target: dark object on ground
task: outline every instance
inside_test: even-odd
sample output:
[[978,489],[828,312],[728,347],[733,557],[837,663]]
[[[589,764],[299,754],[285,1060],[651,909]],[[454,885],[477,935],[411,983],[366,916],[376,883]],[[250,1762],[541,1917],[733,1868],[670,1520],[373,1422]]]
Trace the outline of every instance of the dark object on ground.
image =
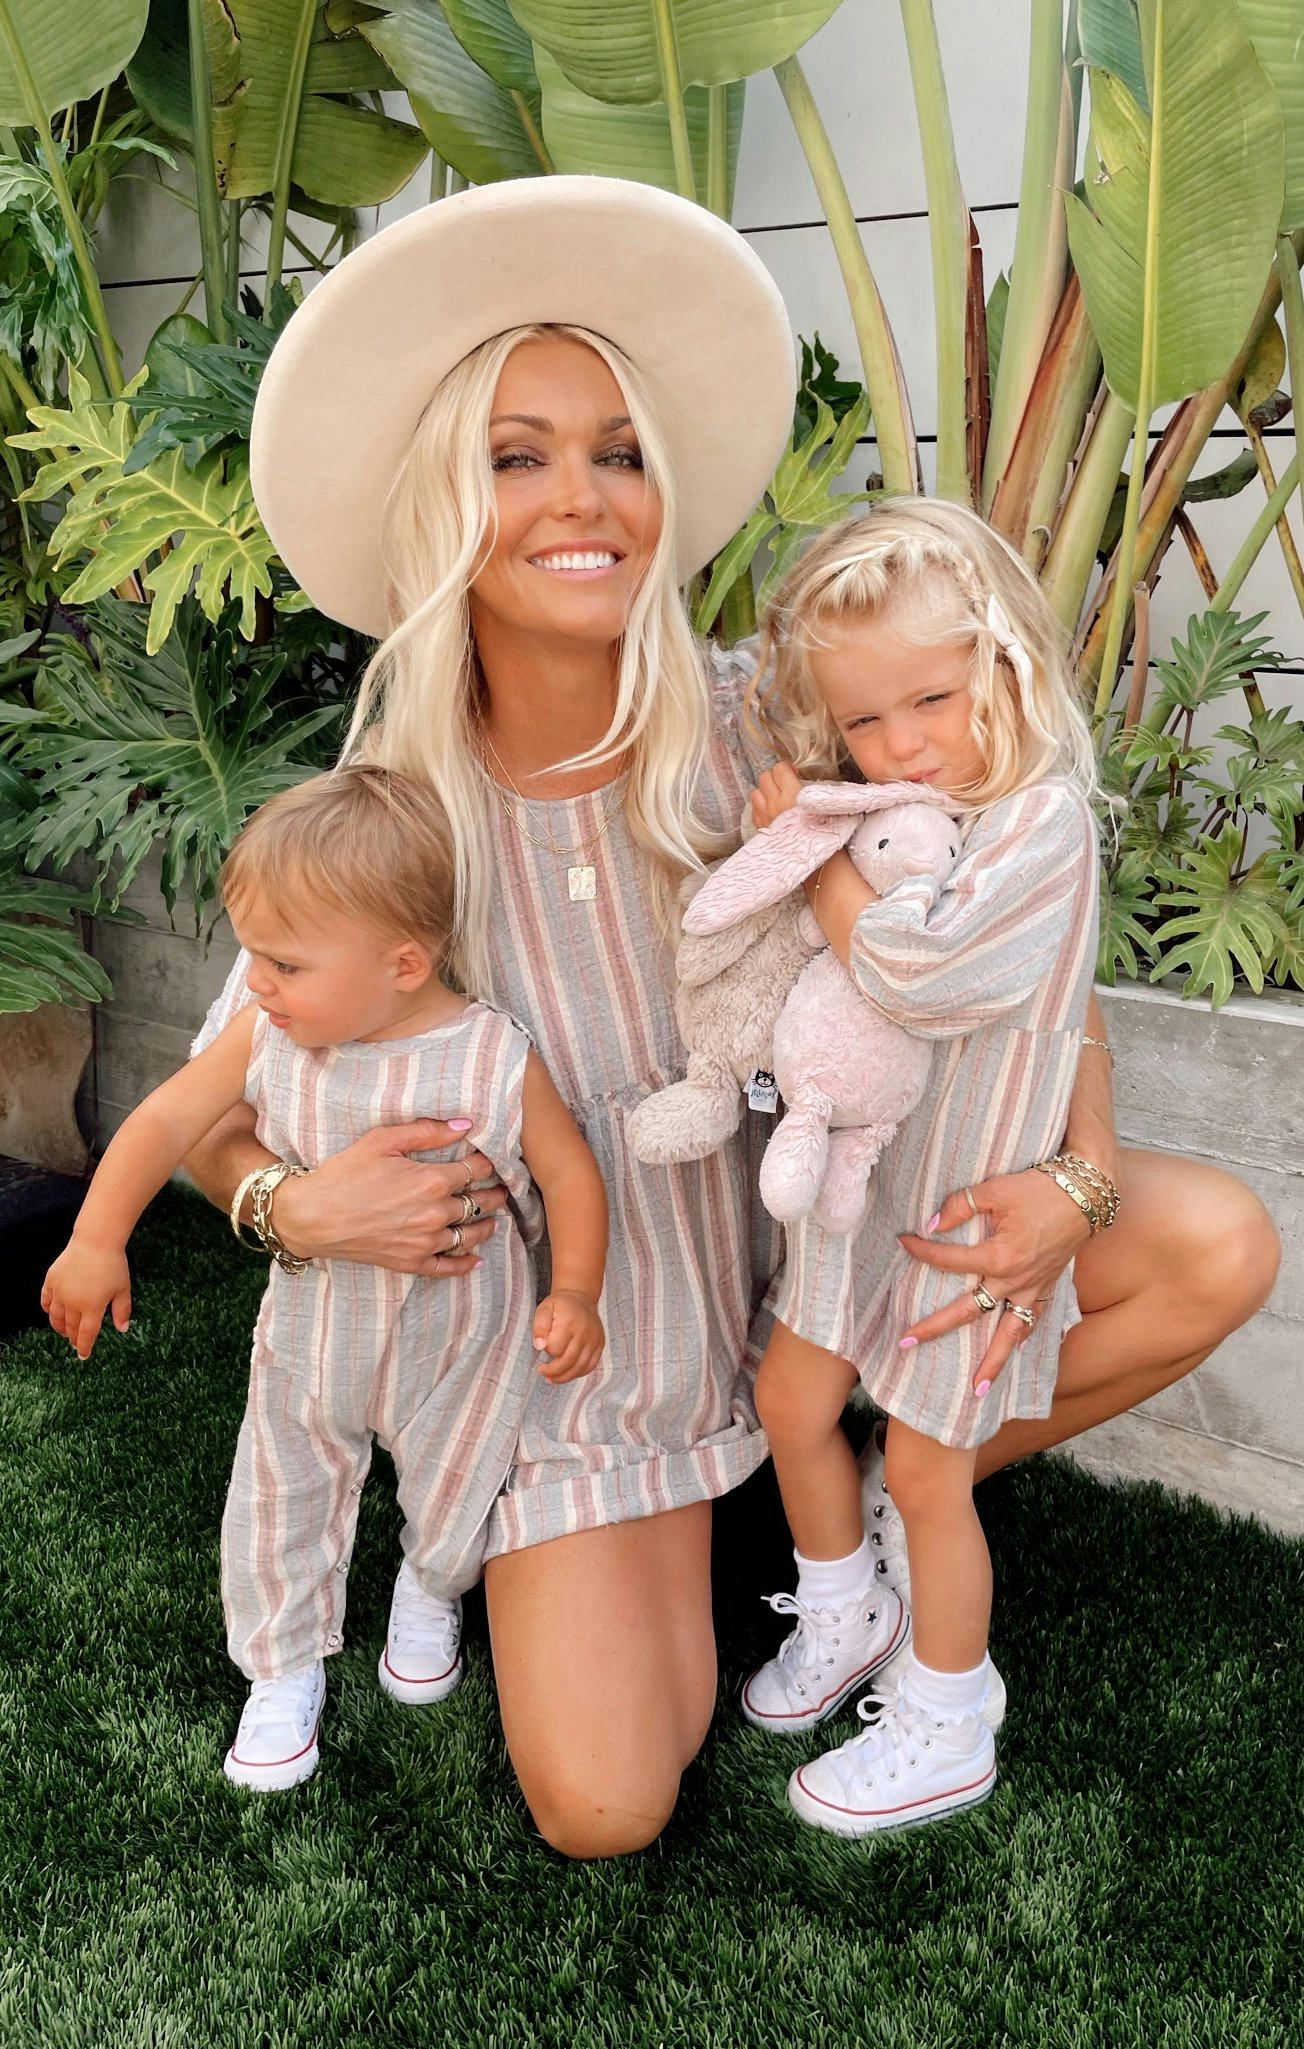
[[40,1288],[45,1271],[66,1242],[85,1192],[85,1184],[78,1178],[60,1174],[0,1155],[0,1270],[6,1283],[0,1291],[0,1337],[41,1319]]

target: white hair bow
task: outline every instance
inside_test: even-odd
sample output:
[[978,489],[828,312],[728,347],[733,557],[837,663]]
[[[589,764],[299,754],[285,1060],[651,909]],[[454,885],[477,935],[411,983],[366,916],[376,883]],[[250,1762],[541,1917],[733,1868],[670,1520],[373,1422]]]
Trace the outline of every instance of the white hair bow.
[[1014,631],[1008,616],[996,596],[992,594],[988,599],[986,624],[1009,659],[1017,677],[1025,712],[1031,711],[1033,677],[1031,661],[1025,647]]

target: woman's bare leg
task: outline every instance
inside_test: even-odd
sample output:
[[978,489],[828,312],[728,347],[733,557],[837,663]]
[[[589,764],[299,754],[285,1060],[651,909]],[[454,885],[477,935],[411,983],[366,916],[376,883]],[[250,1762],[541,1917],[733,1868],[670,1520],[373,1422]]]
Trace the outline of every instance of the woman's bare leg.
[[1075,1261],[1076,1288],[1083,1318],[1063,1343],[1053,1408],[1046,1420],[1009,1422],[979,1449],[975,1480],[1018,1458],[1055,1445],[1132,1408],[1189,1372],[1264,1304],[1275,1281],[1281,1249],[1271,1219],[1256,1196],[1234,1177],[1204,1163],[1138,1150],[1122,1152],[1118,1183],[1124,1200],[1116,1225],[1090,1241]]
[[485,1569],[486,1596],[501,1716],[509,1754],[537,1827],[551,1845],[573,1858],[598,1858],[633,1852],[655,1840],[674,1809],[682,1772],[702,1745],[715,1704],[716,1666],[710,1587],[711,1504],[703,1503],[571,1535],[494,1558]]

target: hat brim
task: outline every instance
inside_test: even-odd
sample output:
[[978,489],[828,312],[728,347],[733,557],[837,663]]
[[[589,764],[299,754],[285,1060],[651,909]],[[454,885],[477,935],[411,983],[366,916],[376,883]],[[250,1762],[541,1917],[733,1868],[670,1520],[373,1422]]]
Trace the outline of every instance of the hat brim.
[[315,605],[332,618],[379,638],[387,629],[379,539],[383,500],[422,413],[442,378],[480,342],[517,325],[544,322],[584,325],[615,343],[635,363],[650,395],[672,464],[679,510],[678,574],[683,582],[720,550],[757,503],[790,436],[796,385],[793,336],[779,288],[741,235],[718,217],[670,193],[629,181],[584,175],[501,182],[450,196],[406,216],[355,250],[315,287],[280,335],[260,384],[251,434],[251,482],[261,516],[284,563]]

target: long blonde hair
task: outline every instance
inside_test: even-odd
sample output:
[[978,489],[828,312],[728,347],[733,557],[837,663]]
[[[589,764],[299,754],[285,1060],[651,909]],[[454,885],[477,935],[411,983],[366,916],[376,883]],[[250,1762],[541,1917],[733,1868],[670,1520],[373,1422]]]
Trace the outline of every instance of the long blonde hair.
[[430,401],[388,494],[382,531],[389,631],[365,669],[341,760],[362,756],[426,780],[444,806],[454,847],[454,933],[446,972],[470,995],[487,994],[490,971],[486,877],[492,862],[488,807],[493,800],[480,760],[475,732],[484,688],[471,627],[468,589],[497,531],[488,428],[493,398],[507,356],[524,340],[562,334],[589,346],[607,363],[623,394],[648,476],[660,499],[663,525],[652,559],[634,598],[620,643],[616,704],[609,729],[594,747],[555,766],[569,769],[598,764],[629,750],[625,813],[632,837],[649,855],[654,910],[667,935],[676,927],[675,885],[684,873],[727,845],[693,811],[693,793],[709,736],[709,704],[700,659],[676,584],[676,500],[673,474],[652,406],[635,367],[612,342],[579,326],[520,325],[485,341],[443,378]]
[[[845,520],[816,541],[783,580],[764,619],[758,666],[748,701],[754,704],[759,679],[773,657],[775,685],[765,700],[765,722],[800,774],[827,779],[858,773],[811,671],[809,655],[823,625],[852,618],[890,618],[893,631],[921,646],[958,645],[972,649],[968,680],[973,702],[973,728],[986,768],[978,783],[956,795],[974,812],[1049,774],[1071,775],[1090,796],[1098,787],[1090,730],[1071,678],[1067,637],[1026,563],[1002,536],[974,511],[960,504],[920,495],[882,499],[867,513]],[[1030,660],[1031,675],[1024,687],[988,617],[988,601],[994,595]]]

